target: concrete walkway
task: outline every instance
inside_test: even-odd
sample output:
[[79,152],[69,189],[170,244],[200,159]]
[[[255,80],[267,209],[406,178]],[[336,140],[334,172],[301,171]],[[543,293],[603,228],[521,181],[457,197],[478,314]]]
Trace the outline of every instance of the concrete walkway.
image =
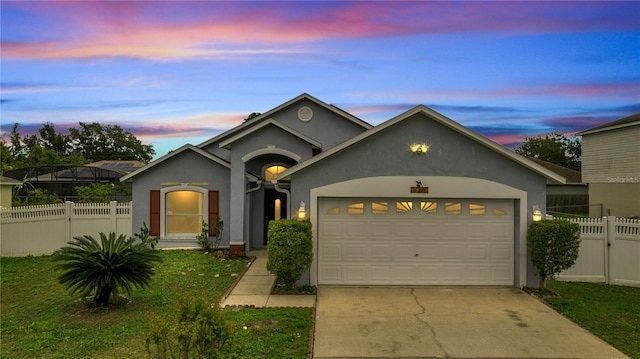
[[234,287],[231,292],[221,303],[221,307],[234,306],[250,306],[258,308],[281,307],[315,307],[316,301],[316,295],[291,295],[287,294],[277,295],[272,295],[271,290],[277,277],[266,270],[267,262],[267,250],[260,250],[247,253],[249,257],[255,256],[256,258]]

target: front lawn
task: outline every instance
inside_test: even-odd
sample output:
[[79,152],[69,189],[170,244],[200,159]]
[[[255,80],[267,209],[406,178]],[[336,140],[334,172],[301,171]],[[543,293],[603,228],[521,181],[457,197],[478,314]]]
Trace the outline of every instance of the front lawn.
[[630,357],[640,359],[640,288],[577,282],[548,281],[548,288],[559,294],[561,298],[548,298],[544,300],[556,310],[599,337]]
[[[147,329],[149,319],[158,314],[172,318],[176,316],[176,305],[181,297],[192,296],[206,298],[213,304],[217,304],[219,299],[246,265],[247,259],[219,260],[200,251],[178,251],[160,251],[163,260],[157,267],[149,290],[134,290],[127,304],[114,308],[89,308],[79,296],[71,296],[57,280],[58,272],[50,256],[11,258],[1,258],[1,295],[0,352],[3,358],[146,358],[144,333]],[[242,358],[307,358],[309,333],[312,322],[311,308],[250,309],[244,308],[228,312],[237,334],[236,339],[241,348]]]

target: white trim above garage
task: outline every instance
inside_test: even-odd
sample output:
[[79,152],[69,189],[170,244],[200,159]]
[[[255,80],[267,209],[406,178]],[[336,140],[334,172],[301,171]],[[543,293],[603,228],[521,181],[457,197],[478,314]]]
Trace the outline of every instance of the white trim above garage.
[[[513,275],[510,280],[510,285],[521,286],[525,285],[527,262],[526,257],[527,197],[527,192],[500,183],[474,178],[439,176],[385,176],[381,177],[369,177],[341,182],[312,189],[310,195],[310,218],[313,224],[314,252],[314,262],[311,268],[311,284],[319,284],[318,240],[321,217],[319,215],[321,198],[375,198],[402,199],[420,198],[443,199],[458,199],[466,201],[473,199],[496,200],[511,200],[513,211],[511,215],[512,231],[512,251]],[[411,193],[411,187],[416,186],[416,181],[420,181],[423,187],[428,188],[428,193]]]

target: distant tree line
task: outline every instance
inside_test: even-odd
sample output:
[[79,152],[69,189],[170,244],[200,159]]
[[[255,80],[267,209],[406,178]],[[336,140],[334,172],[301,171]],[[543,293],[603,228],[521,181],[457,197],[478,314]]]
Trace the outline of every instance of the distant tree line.
[[82,165],[103,160],[137,160],[147,163],[151,161],[155,152],[151,144],[144,144],[129,131],[123,130],[119,125],[102,125],[98,123],[90,123],[80,122],[78,127],[68,128],[68,134],[57,131],[52,123],[45,123],[35,135],[23,136],[19,131],[19,124],[15,123],[10,134],[4,134],[0,140],[0,156],[2,172],[13,169],[46,164],[67,164]]

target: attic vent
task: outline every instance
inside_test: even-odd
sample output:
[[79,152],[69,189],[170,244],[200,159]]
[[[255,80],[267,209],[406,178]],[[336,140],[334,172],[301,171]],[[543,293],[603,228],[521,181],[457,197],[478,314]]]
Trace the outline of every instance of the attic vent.
[[307,122],[311,120],[313,116],[313,112],[309,107],[305,106],[299,109],[297,113],[298,117],[300,121]]

